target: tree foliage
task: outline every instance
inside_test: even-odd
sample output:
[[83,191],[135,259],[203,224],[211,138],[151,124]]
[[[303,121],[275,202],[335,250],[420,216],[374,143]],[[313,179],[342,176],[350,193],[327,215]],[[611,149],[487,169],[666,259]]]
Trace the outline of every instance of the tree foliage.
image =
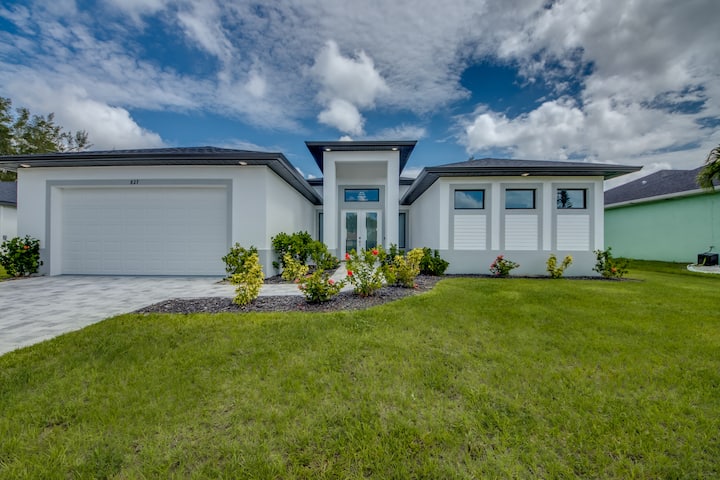
[[[47,116],[31,114],[27,108],[17,108],[13,113],[12,108],[12,101],[8,98],[0,97],[0,155],[40,154],[44,153],[82,151],[90,146],[87,132],[83,130],[75,132],[63,131],[62,127],[55,124],[54,114],[50,112]],[[15,176],[14,172],[0,172],[0,180],[13,180]]]
[[713,181],[720,181],[720,145],[711,150],[706,159],[705,165],[699,173],[697,179],[700,186],[707,189],[714,189]]

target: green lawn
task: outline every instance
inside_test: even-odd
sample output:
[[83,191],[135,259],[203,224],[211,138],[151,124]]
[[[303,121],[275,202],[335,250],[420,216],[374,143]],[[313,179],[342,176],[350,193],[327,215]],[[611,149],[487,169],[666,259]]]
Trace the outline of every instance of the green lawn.
[[433,291],[366,311],[322,314],[170,315],[124,315],[0,358],[0,478],[452,478],[716,478],[720,476],[720,277],[686,273],[680,266],[642,262],[631,269],[631,281],[500,279],[450,279],[440,282]]
[[3,266],[0,265],[0,280],[4,279],[9,277]]

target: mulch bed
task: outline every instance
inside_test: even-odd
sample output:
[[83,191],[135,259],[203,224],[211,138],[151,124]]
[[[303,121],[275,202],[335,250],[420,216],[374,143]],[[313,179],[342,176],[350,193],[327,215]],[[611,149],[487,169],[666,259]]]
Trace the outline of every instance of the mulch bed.
[[[213,297],[189,299],[172,299],[158,303],[139,309],[134,313],[178,313],[182,314],[199,313],[211,313],[282,312],[292,311],[315,312],[328,312],[348,310],[359,310],[382,304],[432,289],[442,277],[420,275],[416,279],[417,288],[406,288],[391,286],[382,288],[372,296],[362,297],[351,292],[342,292],[326,302],[315,304],[308,303],[303,296],[294,295],[280,296],[261,296],[248,305],[240,306],[233,303],[231,298],[221,297]],[[287,283],[272,276],[265,283],[277,284]]]

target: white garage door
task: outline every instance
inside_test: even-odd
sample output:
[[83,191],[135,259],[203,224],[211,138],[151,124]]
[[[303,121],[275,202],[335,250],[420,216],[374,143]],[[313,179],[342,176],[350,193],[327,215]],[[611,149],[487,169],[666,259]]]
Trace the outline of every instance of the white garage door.
[[228,251],[228,195],[226,187],[139,187],[65,188],[62,193],[61,234],[62,274],[166,275],[224,275],[224,265],[221,259]]

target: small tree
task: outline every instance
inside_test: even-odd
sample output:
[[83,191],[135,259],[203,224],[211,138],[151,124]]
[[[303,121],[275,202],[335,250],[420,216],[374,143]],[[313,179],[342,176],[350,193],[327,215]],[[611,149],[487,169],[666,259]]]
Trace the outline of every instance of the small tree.
[[[12,101],[8,98],[0,97],[0,155],[13,155],[36,154],[59,152],[81,151],[90,147],[87,132],[82,130],[75,132],[65,132],[61,126],[55,124],[54,114],[42,115],[32,115],[27,108],[19,108],[12,112]],[[15,172],[0,171],[0,180],[13,181],[16,177]]]
[[705,165],[698,174],[697,180],[700,186],[707,189],[714,190],[713,181],[720,181],[720,145],[710,151],[705,161]]

